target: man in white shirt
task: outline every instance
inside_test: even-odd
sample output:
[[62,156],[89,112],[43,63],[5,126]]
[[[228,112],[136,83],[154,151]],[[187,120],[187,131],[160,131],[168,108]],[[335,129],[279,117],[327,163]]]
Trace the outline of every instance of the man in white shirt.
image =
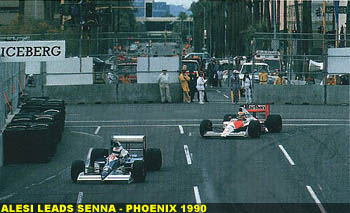
[[169,75],[167,74],[167,70],[164,69],[160,75],[158,76],[157,81],[159,85],[160,89],[161,101],[163,103],[165,103],[165,95],[167,99],[167,102],[171,102],[171,98],[169,86]]

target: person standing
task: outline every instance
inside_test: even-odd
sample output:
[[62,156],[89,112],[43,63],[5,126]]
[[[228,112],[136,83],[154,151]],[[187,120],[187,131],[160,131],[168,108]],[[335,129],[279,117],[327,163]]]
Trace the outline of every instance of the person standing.
[[189,90],[188,83],[190,80],[190,79],[186,73],[187,67],[188,66],[184,65],[180,74],[179,78],[183,92],[184,101],[188,103],[192,102],[191,101],[191,99],[189,95]]
[[277,78],[275,80],[273,84],[274,85],[285,85],[285,80],[280,73],[279,73]]
[[219,69],[217,72],[218,86],[220,89],[222,86],[223,72],[222,68],[223,70],[223,68],[221,65]]
[[197,80],[197,85],[196,87],[199,93],[199,104],[204,104],[204,96],[205,88],[204,83],[205,85],[206,81],[205,79],[204,81],[203,72],[201,72],[200,71],[199,76]]
[[193,102],[194,98],[195,95],[197,91],[196,87],[197,81],[197,76],[195,72],[192,71],[194,70],[190,70],[189,73],[189,77],[190,79],[189,84],[189,88],[190,92],[191,102]]
[[243,79],[243,86],[245,90],[246,105],[247,104],[248,104],[252,103],[251,92],[252,92],[251,89],[252,82],[249,76],[250,75],[246,73]]
[[230,78],[230,86],[232,93],[233,91],[233,95],[232,99],[233,97],[232,103],[233,103],[237,104],[239,100],[239,90],[241,85],[239,77],[239,72],[236,70],[234,70]]
[[260,73],[259,71],[259,83],[262,84],[266,85],[268,81],[268,75],[267,71],[263,69]]
[[163,104],[165,101],[165,95],[166,97],[168,102],[170,102],[172,101],[171,98],[169,86],[169,76],[166,69],[163,69],[161,74],[158,76],[157,81],[159,85],[160,89],[161,101]]

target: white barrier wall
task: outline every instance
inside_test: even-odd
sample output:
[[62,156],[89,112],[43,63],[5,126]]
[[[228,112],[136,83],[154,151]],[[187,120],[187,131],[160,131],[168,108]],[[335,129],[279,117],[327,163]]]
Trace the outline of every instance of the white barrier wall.
[[40,74],[41,64],[41,62],[26,62],[25,65],[25,74]]
[[350,73],[350,48],[331,48],[329,49],[328,50],[328,63],[327,72],[330,73]]
[[149,60],[150,64],[149,73],[148,70],[148,57],[138,57],[137,60],[137,83],[157,83],[157,78],[163,69],[165,69],[168,71],[170,83],[178,83],[179,81],[178,76],[179,78],[179,57],[150,57]]
[[81,73],[80,70],[80,59],[76,57],[72,58],[67,58],[62,61],[50,61],[46,62],[46,85],[50,86],[57,85],[86,85],[93,84],[93,58],[88,57],[86,58],[82,58],[81,65]]

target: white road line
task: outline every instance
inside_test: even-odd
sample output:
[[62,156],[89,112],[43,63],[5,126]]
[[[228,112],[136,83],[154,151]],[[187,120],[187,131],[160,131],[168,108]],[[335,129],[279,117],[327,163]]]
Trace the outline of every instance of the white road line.
[[216,92],[221,93],[221,91],[220,90],[216,90]]
[[324,208],[322,204],[318,198],[317,197],[311,186],[309,186],[307,185],[306,187],[311,196],[315,202],[318,206],[321,212],[322,213],[327,213],[327,212]]
[[11,193],[11,194],[1,197],[0,196],[0,201],[3,200],[5,200],[15,195],[15,193]]
[[195,186],[193,187],[194,191],[195,199],[197,204],[201,204],[201,201],[199,193],[198,186]]
[[95,131],[94,134],[97,135],[101,128],[101,126],[98,126]]
[[[163,120],[159,119],[161,120],[97,120],[93,121],[89,120],[89,121],[84,120],[80,121],[79,120],[65,121],[65,123],[124,123],[141,122],[139,121],[146,122],[188,122],[201,121],[204,119],[175,119]],[[328,121],[326,122],[333,121],[338,121],[349,122],[350,120],[350,119],[290,119],[284,118],[281,120],[286,121]],[[222,119],[214,118],[210,118],[210,120],[215,121],[222,121]]]
[[179,127],[180,134],[184,134],[184,130],[182,126],[182,125],[177,126]]
[[81,204],[82,203],[83,193],[84,192],[80,192],[78,193],[77,204]]
[[184,145],[184,151],[186,156],[187,164],[190,165],[192,164],[192,161],[190,156],[189,149],[187,145]]
[[[139,127],[177,127],[180,125],[173,124],[175,125],[167,124],[152,124],[146,125],[148,124],[142,125],[132,125],[128,124],[126,125],[101,125],[101,128],[120,128]],[[300,127],[305,126],[350,126],[350,122],[349,124],[331,124],[327,123],[329,124],[282,124],[282,126],[296,126]],[[97,126],[91,125],[79,125],[75,126],[64,126],[67,128],[94,128]],[[101,136],[82,132],[72,131],[71,132],[75,133],[82,134],[99,137],[102,138]],[[198,124],[182,124],[183,127],[197,127],[200,125]],[[222,124],[213,124],[213,126],[222,126]]]
[[281,150],[291,165],[293,166],[296,164],[294,162],[287,152],[282,145],[278,145]]
[[228,99],[229,97],[226,95],[223,96]]
[[96,137],[103,138],[101,136],[87,133],[85,132],[71,131],[71,133],[73,133],[85,135]]
[[36,184],[37,185],[43,184],[43,183],[48,181],[56,177],[56,175],[52,175],[54,176],[51,176]]

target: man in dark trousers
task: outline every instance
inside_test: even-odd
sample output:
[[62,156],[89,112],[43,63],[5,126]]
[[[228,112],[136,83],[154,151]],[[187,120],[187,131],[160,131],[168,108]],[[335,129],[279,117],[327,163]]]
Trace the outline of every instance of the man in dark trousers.
[[194,71],[192,70],[189,71],[189,77],[190,79],[189,83],[189,87],[190,91],[189,91],[191,99],[191,102],[193,102],[195,94],[197,91],[196,87],[197,83],[197,77],[196,73],[192,72]]

